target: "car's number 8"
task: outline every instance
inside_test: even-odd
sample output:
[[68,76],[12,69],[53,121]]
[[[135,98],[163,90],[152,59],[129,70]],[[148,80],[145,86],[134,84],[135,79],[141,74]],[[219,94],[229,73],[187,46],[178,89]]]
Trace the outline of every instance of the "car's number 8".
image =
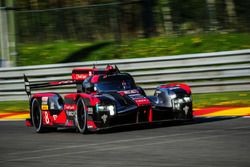
[[49,124],[50,122],[47,110],[45,113],[45,120],[46,124]]

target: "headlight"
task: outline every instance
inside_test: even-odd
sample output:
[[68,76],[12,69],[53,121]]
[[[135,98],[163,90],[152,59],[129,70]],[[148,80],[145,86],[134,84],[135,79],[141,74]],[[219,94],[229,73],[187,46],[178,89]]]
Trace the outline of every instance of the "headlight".
[[174,110],[175,109],[180,110],[180,102],[179,104],[178,100],[174,100],[173,103]]
[[191,102],[192,100],[192,98],[190,97],[184,97],[184,100],[187,102]]
[[97,111],[106,111],[106,109],[107,111],[106,106],[97,106]]
[[111,116],[115,115],[115,107],[112,105],[102,106],[104,105],[98,105],[96,106],[97,112],[101,111],[99,112],[105,111],[109,111],[109,112]]

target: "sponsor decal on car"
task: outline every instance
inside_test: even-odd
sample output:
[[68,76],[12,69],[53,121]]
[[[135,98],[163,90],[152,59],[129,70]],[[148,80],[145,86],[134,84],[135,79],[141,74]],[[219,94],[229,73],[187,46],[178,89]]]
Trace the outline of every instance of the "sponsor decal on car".
[[108,116],[105,114],[101,117],[104,123],[104,125],[107,121]]
[[41,109],[44,110],[48,110],[49,109],[48,105],[42,104]]
[[74,117],[76,113],[74,112],[76,111],[66,111],[67,115],[70,117]]
[[48,103],[48,97],[42,97],[42,104],[47,105]]

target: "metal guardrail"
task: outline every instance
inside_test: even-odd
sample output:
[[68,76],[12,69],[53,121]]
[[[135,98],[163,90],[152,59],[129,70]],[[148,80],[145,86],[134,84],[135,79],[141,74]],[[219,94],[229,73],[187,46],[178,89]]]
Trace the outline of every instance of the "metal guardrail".
[[[94,63],[103,68],[107,64],[116,64],[120,69],[122,71],[128,72],[134,76],[136,83],[144,88],[147,94],[152,94],[157,85],[173,82],[184,82],[190,85],[194,93],[224,92],[227,91],[246,91],[250,90],[250,49],[244,50],[232,51],[208,53],[192,54],[171,56],[167,56],[146,58],[124,59],[120,60],[108,60],[93,62],[86,62],[48,65],[30,66],[6,68],[0,68],[0,101],[19,100],[27,100],[27,97],[24,91],[23,74],[25,74],[29,77],[30,81],[53,81],[58,80],[71,79],[71,70],[75,67],[91,67]],[[52,91],[64,94],[74,92],[76,91],[74,85],[50,88],[41,90],[40,92]]]

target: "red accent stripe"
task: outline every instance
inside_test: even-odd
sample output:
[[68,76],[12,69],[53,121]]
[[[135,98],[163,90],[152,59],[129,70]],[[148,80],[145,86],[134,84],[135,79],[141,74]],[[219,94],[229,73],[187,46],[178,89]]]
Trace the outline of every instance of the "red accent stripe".
[[69,94],[65,96],[64,95],[65,99],[68,98],[73,98],[75,101],[77,97],[80,96],[84,98],[88,98],[90,100],[90,104],[93,106],[100,102],[100,101],[97,97],[93,97],[93,95],[91,94],[85,94],[83,93],[79,94]]
[[68,124],[65,126],[74,126],[73,120],[69,120]]
[[100,102],[100,100],[96,97],[91,96],[93,95],[85,94],[79,94],[80,96],[84,98],[88,98],[90,101],[91,106],[95,106],[96,104]]
[[25,124],[26,126],[31,127],[32,127],[32,125],[31,120],[27,120],[26,118]]
[[50,85],[62,85],[74,83],[74,81],[70,80],[65,80],[61,81],[57,81],[49,82]]
[[54,122],[56,124],[65,124],[65,123],[67,119],[67,117],[65,111],[61,111],[60,114],[59,114]]
[[95,130],[97,128],[94,122],[95,121],[92,121],[88,120],[87,123],[88,126],[92,126]]
[[232,109],[236,107],[210,107],[212,108],[207,108],[196,110],[194,111],[193,115],[196,116],[204,115],[217,112],[229,109]]
[[73,71],[88,71],[86,72],[90,71],[93,71],[93,68],[84,67],[82,68],[73,68],[72,72]]
[[173,87],[177,86],[183,89],[188,93],[186,94],[191,94],[191,90],[189,86],[188,85],[183,83],[177,83],[179,82],[175,83],[171,83],[166,85],[161,85],[160,88],[166,88]]
[[149,116],[149,122],[152,122],[153,120],[152,107],[150,107]]
[[138,105],[136,106],[150,105],[151,105],[151,102],[146,98],[136,98],[138,99],[134,99],[135,103]]
[[65,95],[64,98],[64,99],[71,98],[74,100],[76,100],[77,96],[77,94],[67,94],[69,95]]
[[99,75],[96,75],[92,77],[91,82],[92,83],[97,83],[99,79]]
[[33,97],[46,97],[44,96],[49,97],[54,96],[56,94],[48,93],[37,93],[32,96]]

